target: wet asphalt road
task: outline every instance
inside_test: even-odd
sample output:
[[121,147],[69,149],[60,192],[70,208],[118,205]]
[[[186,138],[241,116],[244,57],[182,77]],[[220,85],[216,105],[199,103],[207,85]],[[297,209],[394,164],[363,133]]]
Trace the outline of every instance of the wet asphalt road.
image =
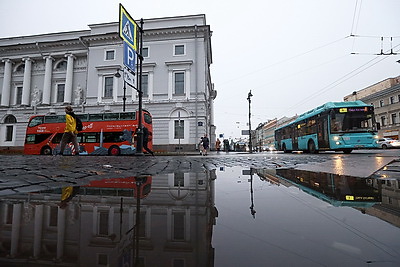
[[147,156],[121,156],[117,157],[103,156],[52,156],[0,155],[0,196],[12,194],[19,192],[30,192],[58,188],[65,186],[86,184],[90,181],[107,178],[119,178],[143,175],[154,175],[163,173],[184,172],[196,172],[224,167],[237,167],[261,169],[290,168],[321,172],[350,175],[360,177],[389,178],[400,179],[400,163],[399,158],[400,150],[362,150],[347,154],[329,152],[317,154],[287,154],[272,152],[255,153],[251,154],[245,153],[235,153],[215,152],[205,156],[201,156],[195,153],[189,155]]

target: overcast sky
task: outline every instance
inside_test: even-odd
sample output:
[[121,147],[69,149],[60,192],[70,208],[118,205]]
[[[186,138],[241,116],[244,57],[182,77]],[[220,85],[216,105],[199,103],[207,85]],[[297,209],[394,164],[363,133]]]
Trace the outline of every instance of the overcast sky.
[[394,52],[400,52],[400,0],[252,0],[244,1],[232,0],[228,1],[204,0],[200,1],[184,0],[147,0],[143,1],[85,0],[11,0],[0,0],[0,38],[7,37],[88,29],[88,24],[114,22],[118,22],[118,4],[121,2],[134,19],[164,17],[197,14],[204,14],[213,32],[212,39],[213,61],[211,68],[212,80],[218,93],[215,103],[215,123],[218,135],[222,133],[227,137],[239,137],[242,129],[248,129],[248,105],[247,96],[250,89],[253,95],[251,105],[253,130],[260,123],[268,120],[302,113],[328,101],[342,101],[344,96],[385,79],[400,76],[400,55],[378,55],[382,49],[387,54],[392,47]]

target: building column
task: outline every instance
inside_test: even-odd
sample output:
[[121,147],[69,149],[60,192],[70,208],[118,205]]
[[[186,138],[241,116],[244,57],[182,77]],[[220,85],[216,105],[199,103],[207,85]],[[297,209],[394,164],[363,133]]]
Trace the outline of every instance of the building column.
[[43,91],[42,104],[46,105],[50,105],[51,97],[51,91],[52,71],[52,67],[54,58],[51,57],[51,56],[47,56],[43,58],[46,60],[45,69],[44,83],[43,87]]
[[29,58],[23,58],[23,60],[25,63],[24,74],[23,85],[22,94],[22,98],[21,105],[25,106],[29,106],[30,104],[31,85],[31,81],[32,65],[33,60]]
[[36,205],[35,209],[34,226],[34,233],[33,252],[33,256],[34,258],[38,258],[40,254],[41,250],[41,246],[43,218],[43,205]]
[[17,255],[18,249],[19,240],[21,223],[21,215],[22,205],[23,204],[19,203],[13,205],[12,227],[11,234],[11,248],[10,255],[11,257],[15,257]]
[[58,208],[57,228],[57,254],[56,258],[60,260],[63,256],[65,239],[65,209]]
[[66,55],[67,59],[67,66],[66,79],[64,97],[64,103],[69,104],[73,103],[72,102],[72,94],[73,90],[72,89],[73,83],[73,79],[74,61],[75,57],[71,54],[67,54],[69,55]]
[[8,107],[10,103],[11,85],[12,66],[13,62],[9,59],[6,59],[2,61],[5,63],[4,74],[3,85],[2,89],[1,106]]

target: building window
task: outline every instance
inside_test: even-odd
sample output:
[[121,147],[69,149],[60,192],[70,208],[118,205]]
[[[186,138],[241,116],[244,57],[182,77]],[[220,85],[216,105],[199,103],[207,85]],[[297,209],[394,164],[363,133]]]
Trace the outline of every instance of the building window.
[[185,186],[184,181],[184,173],[174,173],[174,187],[183,187]]
[[13,128],[15,127],[8,125],[10,126],[6,126],[6,137],[5,141],[12,141],[13,133]]
[[185,46],[183,45],[175,45],[174,48],[174,55],[185,55]]
[[55,69],[59,71],[66,71],[67,69],[67,62],[68,61],[64,60],[62,61],[57,64]]
[[49,218],[49,226],[52,227],[57,227],[58,215],[58,207],[56,206],[52,206],[50,207]]
[[142,74],[142,80],[141,80],[142,82],[141,87],[143,94],[143,96],[147,97],[148,95],[148,83],[149,75],[147,74]]
[[394,104],[395,100],[394,101],[394,96],[391,96],[389,99],[389,103],[392,104]]
[[105,51],[105,60],[114,60],[115,58],[115,50],[109,50]]
[[142,50],[142,57],[144,58],[148,58],[149,56],[149,47],[144,47]]
[[9,123],[9,124],[13,123],[17,123],[17,121],[15,117],[16,116],[10,115],[9,115],[4,119],[4,123],[7,123],[5,124]]
[[185,234],[184,236],[185,229],[185,225],[184,221],[185,217],[184,213],[174,213],[173,216],[173,240],[178,241],[184,241],[184,240]]
[[109,266],[109,264],[108,255],[106,254],[98,254],[98,260],[97,258],[98,266]]
[[398,95],[398,102],[400,102],[400,95]]
[[97,234],[103,236],[107,236],[108,234],[108,227],[109,215],[108,211],[100,211],[98,214],[98,221]]
[[184,121],[182,120],[175,120],[174,123],[174,139],[184,139]]
[[382,116],[381,119],[381,125],[382,127],[386,125],[386,120],[385,116]]
[[16,100],[16,104],[19,105],[22,103],[22,95],[23,87],[21,86],[19,86],[15,89],[17,89]]
[[25,64],[20,64],[16,69],[15,71],[18,72],[24,72],[25,66]]
[[65,85],[66,84],[57,84],[57,101],[55,102],[59,103],[63,103],[64,101]]
[[113,95],[113,77],[105,77],[104,82],[104,97],[112,97]]
[[384,100],[380,100],[380,107],[383,107],[384,105]]
[[174,94],[177,95],[184,95],[185,91],[185,79],[184,81],[185,73],[183,72],[175,72],[174,75]]
[[397,115],[398,114],[395,113],[391,114],[392,124],[397,124],[398,123],[397,120]]

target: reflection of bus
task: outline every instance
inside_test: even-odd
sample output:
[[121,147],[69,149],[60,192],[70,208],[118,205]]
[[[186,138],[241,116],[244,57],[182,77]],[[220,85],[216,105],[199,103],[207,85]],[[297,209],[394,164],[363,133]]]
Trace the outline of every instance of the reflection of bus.
[[379,189],[369,185],[368,181],[364,178],[333,174],[329,173],[322,173],[291,169],[276,169],[276,175],[280,178],[298,187],[307,193],[325,201],[335,206],[369,207],[382,201],[381,193]]
[[295,120],[275,130],[275,147],[279,150],[286,152],[296,151],[300,150],[315,153],[322,150],[329,150],[342,151],[349,154],[353,149],[368,148],[378,148],[377,137],[374,131],[373,127],[375,123],[374,119],[373,106],[368,105],[361,101],[354,101],[352,102],[329,102],[301,115]]
[[[115,113],[83,114],[75,114],[82,120],[83,126],[83,130],[78,133],[79,155],[121,155],[134,154],[136,150],[133,136],[138,126],[138,112],[117,112]],[[37,115],[30,118],[27,129],[24,150],[24,154],[36,154],[49,155],[54,154],[60,150],[60,143],[65,127],[65,115]],[[142,125],[149,130],[149,138],[148,147],[152,150],[152,119],[151,114],[147,111],[143,110],[142,115]],[[64,154],[73,154],[71,150],[72,145],[67,145]]]
[[149,195],[151,191],[152,180],[152,176],[139,176],[137,177],[115,178],[110,178],[99,180],[90,181],[90,183],[80,188],[80,194],[87,195],[100,195],[115,196],[138,197],[137,192],[139,188],[140,191],[139,198],[143,199]]

